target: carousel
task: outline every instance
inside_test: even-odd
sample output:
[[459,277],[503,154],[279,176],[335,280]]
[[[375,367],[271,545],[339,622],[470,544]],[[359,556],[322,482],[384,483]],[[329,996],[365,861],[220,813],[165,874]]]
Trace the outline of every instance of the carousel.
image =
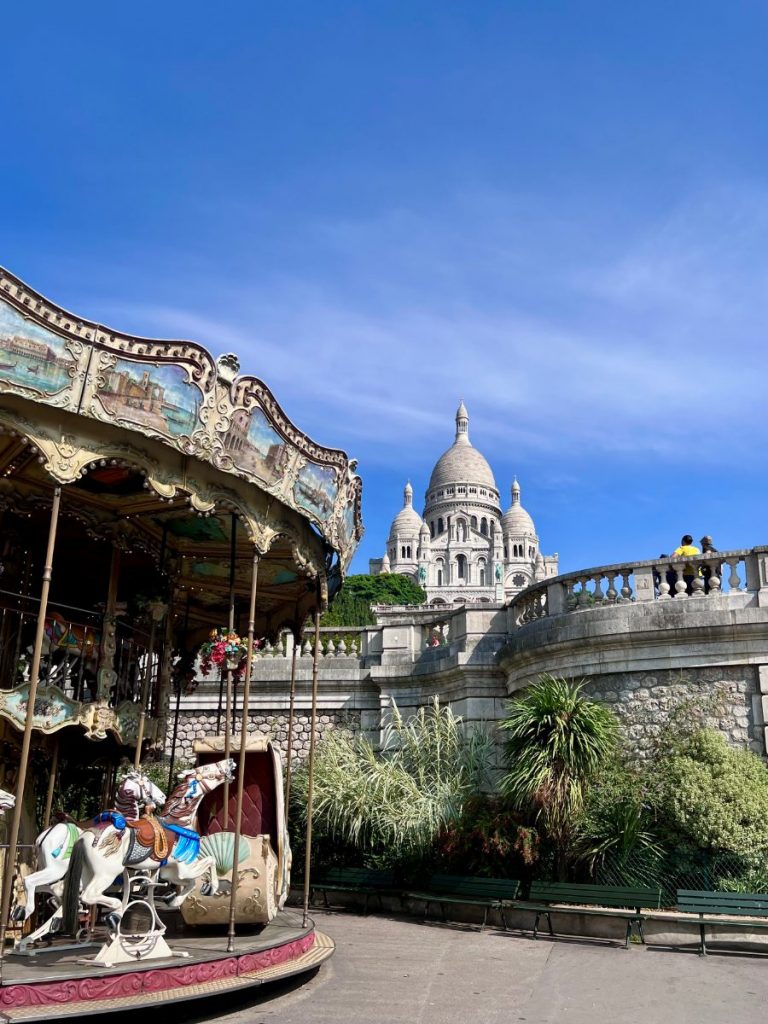
[[[287,907],[291,862],[280,752],[269,737],[247,731],[255,648],[289,630],[299,639],[309,619],[315,624],[312,721],[316,713],[320,614],[341,582],[361,535],[361,481],[344,451],[319,446],[290,422],[263,381],[241,374],[234,354],[214,358],[196,343],[139,339],[67,313],[0,268],[0,821],[2,892],[0,911],[0,1011],[6,1020],[33,1020],[106,1012],[227,992],[315,968],[332,953],[333,943],[308,918],[311,805],[308,814],[303,910]],[[179,703],[201,664],[220,673],[220,733],[198,741],[194,765],[179,765],[175,745]],[[311,779],[315,729],[308,758]]]

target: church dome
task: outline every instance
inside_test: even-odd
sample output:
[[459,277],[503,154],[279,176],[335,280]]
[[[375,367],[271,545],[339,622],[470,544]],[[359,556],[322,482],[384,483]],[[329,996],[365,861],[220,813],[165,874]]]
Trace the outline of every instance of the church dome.
[[413,507],[413,490],[409,481],[404,490],[404,503],[403,507],[393,520],[390,530],[390,537],[397,534],[410,535],[418,535],[423,525],[423,521]]
[[428,487],[428,491],[458,483],[473,483],[496,490],[496,485],[492,470],[485,458],[469,441],[468,430],[468,413],[462,400],[456,415],[456,436],[453,444],[438,460],[433,470]]
[[536,530],[531,516],[523,507],[520,502],[520,487],[516,479],[512,486],[512,504],[502,518],[502,529],[505,534],[512,534],[520,536],[536,536]]

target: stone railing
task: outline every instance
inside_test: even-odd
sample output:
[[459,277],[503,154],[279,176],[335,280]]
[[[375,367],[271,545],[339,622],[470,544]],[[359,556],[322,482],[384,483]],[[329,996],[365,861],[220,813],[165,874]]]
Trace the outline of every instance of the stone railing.
[[[365,652],[367,635],[374,627],[367,626],[363,627],[320,627],[320,658],[356,657]],[[290,658],[293,652],[294,640],[291,633],[286,632],[281,635],[276,643],[267,642],[255,652],[255,659]],[[314,631],[310,629],[303,633],[298,656],[312,658],[314,644]]]
[[724,595],[753,595],[762,589],[768,594],[768,547],[723,552],[686,558],[671,556],[656,559],[597,567],[562,575],[528,587],[509,604],[510,627],[518,627],[547,616],[578,611],[594,607],[632,602],[706,599]]

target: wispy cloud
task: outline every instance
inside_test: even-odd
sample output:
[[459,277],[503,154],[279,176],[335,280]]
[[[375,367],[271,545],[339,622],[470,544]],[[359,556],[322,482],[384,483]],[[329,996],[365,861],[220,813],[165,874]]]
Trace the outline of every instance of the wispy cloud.
[[721,187],[689,199],[652,223],[628,225],[614,235],[604,223],[592,246],[585,247],[578,218],[542,215],[518,199],[490,194],[462,199],[453,210],[418,215],[402,210],[367,221],[316,224],[308,234],[312,269],[289,277],[276,273],[258,285],[221,284],[226,303],[180,309],[148,305],[132,312],[156,331],[193,336],[216,350],[236,349],[245,368],[268,380],[288,413],[326,442],[344,444],[366,461],[400,467],[405,451],[415,463],[435,456],[442,442],[450,443],[453,406],[463,396],[471,411],[476,438],[490,458],[503,456],[511,443],[532,453],[669,457],[706,445],[710,459],[746,457],[746,439],[767,424],[760,380],[763,374],[762,337],[768,311],[768,194],[752,188]]

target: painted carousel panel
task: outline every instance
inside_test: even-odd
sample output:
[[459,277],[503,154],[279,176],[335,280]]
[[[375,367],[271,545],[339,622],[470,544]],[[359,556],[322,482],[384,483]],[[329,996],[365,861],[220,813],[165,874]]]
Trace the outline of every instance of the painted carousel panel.
[[103,384],[97,392],[97,397],[108,418],[133,423],[146,430],[172,438],[191,435],[197,423],[202,395],[197,385],[192,382],[189,372],[181,366],[159,364],[118,358],[103,374]]
[[11,385],[49,396],[70,388],[73,382],[71,372],[76,366],[77,360],[63,338],[29,320],[9,305],[0,302],[0,380]]

